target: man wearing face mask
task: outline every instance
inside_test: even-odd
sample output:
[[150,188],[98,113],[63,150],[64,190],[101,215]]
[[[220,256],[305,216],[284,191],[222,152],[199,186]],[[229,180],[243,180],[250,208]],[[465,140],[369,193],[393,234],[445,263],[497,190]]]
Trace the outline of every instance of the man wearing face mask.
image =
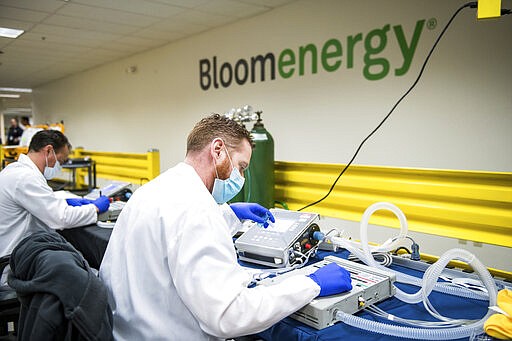
[[18,161],[10,164],[0,172],[0,256],[8,255],[22,239],[34,232],[43,230],[47,231],[88,225],[96,222],[98,212],[106,211],[109,206],[109,200],[105,196],[89,204],[83,203],[72,207],[65,199],[57,198],[52,189],[47,185],[47,180],[52,178],[59,174],[61,168],[60,164],[67,160],[71,146],[66,138],[61,132],[53,130],[44,130],[36,133],[31,140],[28,153],[20,155]]
[[244,182],[243,174],[249,165],[252,152],[252,142],[249,132],[241,125],[216,113],[197,123],[188,136],[185,160],[138,189],[130,199],[118,218],[100,268],[100,276],[108,287],[114,316],[114,339],[119,340],[210,340],[251,334],[265,329],[307,304],[316,297],[337,293],[351,289],[349,273],[337,265],[310,276],[296,275],[274,286],[248,288],[253,276],[238,263],[231,236],[241,227],[241,218],[264,222],[267,216],[274,220],[269,211],[258,204],[240,203],[229,205],[224,204],[239,192]]

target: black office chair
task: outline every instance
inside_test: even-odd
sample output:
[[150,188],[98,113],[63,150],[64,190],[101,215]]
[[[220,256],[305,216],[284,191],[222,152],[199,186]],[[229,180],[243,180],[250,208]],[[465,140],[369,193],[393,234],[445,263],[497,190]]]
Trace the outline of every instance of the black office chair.
[[[15,290],[7,286],[0,286],[0,337],[8,335],[8,323],[13,321],[14,327],[14,334],[18,333],[17,332],[19,313],[20,315],[20,303],[17,297]],[[3,273],[4,269],[9,263],[10,256],[5,256],[0,258],[0,275]]]

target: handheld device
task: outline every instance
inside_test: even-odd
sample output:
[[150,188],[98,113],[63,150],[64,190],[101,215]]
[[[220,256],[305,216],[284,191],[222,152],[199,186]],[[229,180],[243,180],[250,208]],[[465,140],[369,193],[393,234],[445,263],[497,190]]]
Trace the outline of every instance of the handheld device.
[[104,195],[112,199],[110,201],[122,201],[126,202],[131,196],[132,192],[130,183],[118,181],[114,181],[99,189],[95,189],[88,193],[84,198],[91,200],[97,199],[100,195]]
[[99,189],[95,189],[91,191],[91,192],[84,196],[85,199],[94,200],[98,198],[102,195],[107,196],[111,202],[108,210],[98,215],[98,222],[111,222],[116,220],[124,207],[126,203],[133,193],[131,189],[131,184],[127,182],[114,181]]

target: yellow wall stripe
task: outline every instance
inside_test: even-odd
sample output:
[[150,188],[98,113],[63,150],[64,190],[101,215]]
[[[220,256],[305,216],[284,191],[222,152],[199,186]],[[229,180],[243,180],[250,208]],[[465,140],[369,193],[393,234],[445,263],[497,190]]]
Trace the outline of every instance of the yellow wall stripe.
[[[158,150],[150,150],[146,153],[122,153],[114,152],[92,151],[78,148],[73,150],[73,158],[82,158],[89,157],[96,162],[97,177],[112,180],[119,180],[129,182],[136,184],[142,184],[151,180],[160,174],[160,159]],[[77,184],[84,184],[87,173],[86,169],[77,169]]]
[[[505,246],[512,247],[512,173],[475,171],[423,169],[352,165],[340,179],[330,196],[322,202],[305,210],[316,212],[326,216],[355,221],[359,221],[367,207],[376,202],[387,201],[397,205],[406,215],[410,230],[449,237]],[[321,198],[326,194],[344,165],[277,161],[275,165],[275,199],[287,203],[290,209],[295,210]],[[370,219],[372,224],[394,227],[398,227],[398,220],[390,213],[379,211]]]

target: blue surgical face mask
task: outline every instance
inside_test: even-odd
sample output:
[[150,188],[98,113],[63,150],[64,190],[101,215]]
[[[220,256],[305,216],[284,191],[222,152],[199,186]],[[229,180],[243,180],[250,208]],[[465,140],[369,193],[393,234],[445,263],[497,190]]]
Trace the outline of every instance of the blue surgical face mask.
[[239,193],[242,188],[244,184],[245,179],[241,176],[240,172],[233,164],[226,147],[226,152],[232,167],[232,170],[229,178],[225,180],[218,179],[217,169],[215,165],[216,178],[213,185],[212,195],[218,204],[223,204],[230,200]]
[[54,167],[49,167],[48,164],[48,158],[46,155],[46,164],[43,175],[48,180],[50,180],[57,176],[61,173],[62,168],[59,161],[58,161],[55,153],[53,149],[52,150],[56,161]]

